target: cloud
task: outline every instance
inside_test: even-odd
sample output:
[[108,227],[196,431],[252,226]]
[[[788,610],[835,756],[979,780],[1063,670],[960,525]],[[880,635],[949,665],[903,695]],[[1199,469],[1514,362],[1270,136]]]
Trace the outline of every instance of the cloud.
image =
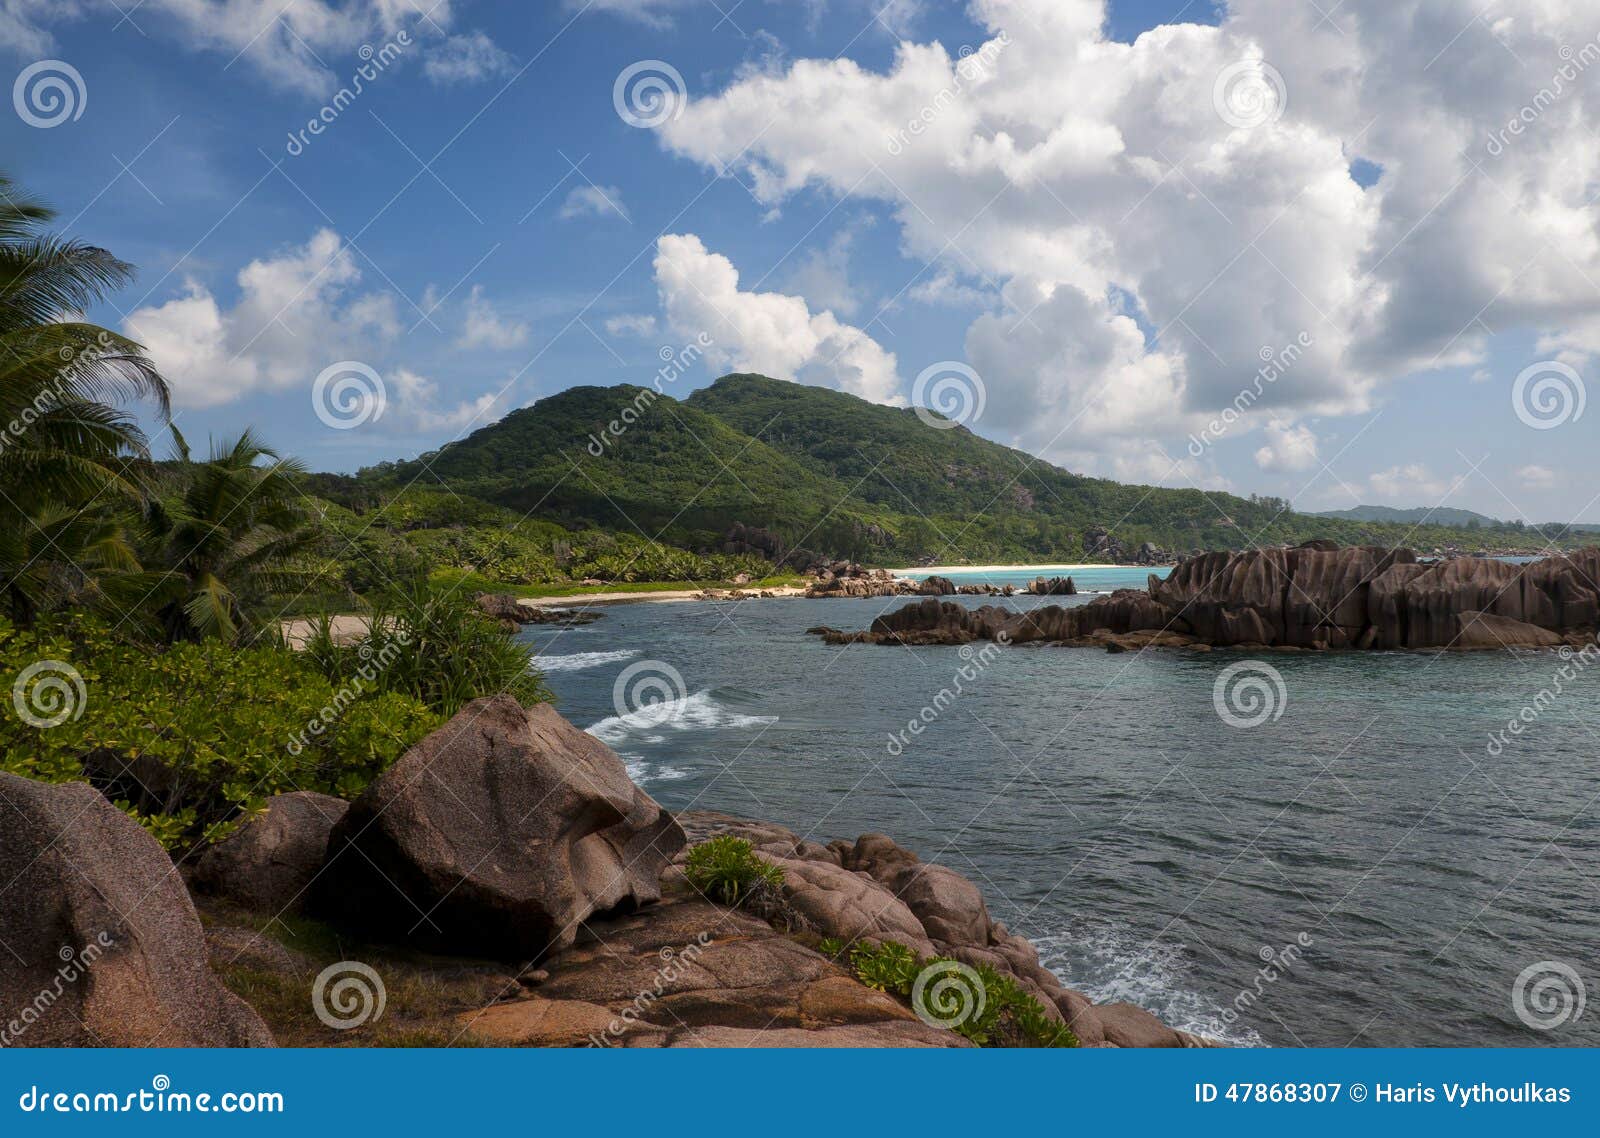
[[1319,465],[1318,440],[1309,427],[1292,425],[1282,421],[1274,421],[1265,430],[1266,443],[1255,454],[1257,465],[1265,471],[1286,472],[1303,471]]
[[1516,471],[1516,476],[1519,482],[1524,488],[1533,489],[1546,489],[1554,487],[1557,483],[1557,474],[1553,469],[1538,465],[1527,465]]
[[362,274],[337,232],[323,228],[304,245],[250,263],[237,274],[238,302],[225,308],[203,284],[190,280],[181,297],[132,312],[124,323],[125,333],[144,344],[171,386],[179,407],[206,407],[228,403],[257,390],[273,390],[308,384],[321,369],[342,359],[370,356],[401,332],[391,296],[357,291]]
[[672,13],[689,7],[695,0],[565,0],[565,5],[570,11],[581,12],[609,13],[633,19],[652,27],[660,28],[669,26],[672,22]]
[[707,364],[714,370],[756,372],[777,378],[839,388],[875,402],[902,404],[896,358],[860,329],[840,322],[831,312],[813,313],[804,298],[772,292],[741,291],[738,271],[728,258],[708,251],[698,235],[664,235],[657,244],[654,272],[667,322],[675,334],[687,340],[705,333],[714,343],[706,352]]
[[560,218],[567,220],[589,216],[608,217],[619,217],[625,221],[632,221],[623,203],[620,189],[613,186],[600,186],[591,184],[574,188],[569,194],[559,212]]
[[443,84],[469,83],[512,74],[515,70],[514,58],[499,47],[482,31],[473,31],[466,34],[449,36],[442,44],[428,48],[423,64],[424,74],[433,81]]
[[[446,84],[491,78],[508,68],[511,59],[480,30],[451,35],[452,0],[298,0],[288,5],[279,0],[145,0],[137,6],[140,33],[168,36],[190,50],[212,52],[247,65],[278,86],[318,95],[330,94],[363,64],[362,48],[378,50],[405,32],[413,46],[400,46],[399,60],[425,53],[422,71],[430,80]],[[0,44],[18,56],[32,57],[56,49],[51,25],[88,16],[117,21],[132,13],[126,0],[0,0]]]
[[657,321],[654,316],[639,314],[624,314],[607,319],[604,325],[609,335],[615,336],[631,336],[641,338],[653,337],[657,331]]
[[[1167,436],[1230,405],[1258,369],[1260,354],[1309,336],[1315,344],[1252,403],[1242,430],[1268,429],[1267,464],[1306,461],[1305,419],[1367,411],[1396,379],[1422,371],[1482,366],[1488,328],[1537,335],[1541,349],[1583,356],[1600,350],[1600,205],[1592,193],[1600,168],[1588,124],[1600,119],[1600,80],[1586,74],[1545,98],[1571,30],[1591,27],[1582,0],[1502,0],[1495,26],[1412,0],[1347,0],[1334,15],[1273,0],[1233,0],[1219,26],[1159,25],[1129,44],[1106,38],[1106,6],[1096,0],[973,0],[969,10],[989,38],[965,61],[942,44],[902,42],[881,71],[844,59],[799,59],[778,73],[739,76],[658,130],[663,146],[716,172],[730,167],[772,211],[804,191],[882,202],[898,224],[907,256],[936,263],[922,299],[942,299],[960,279],[1001,281],[1004,308],[979,315],[967,332],[968,360],[988,382],[990,427],[1022,445],[1052,443],[1064,453],[1124,446],[1127,438]],[[1287,97],[1235,102],[1217,82],[1231,76],[1262,88],[1278,74]],[[1349,173],[1354,158],[1383,167],[1383,179],[1364,188]],[[1535,108],[1535,127],[1493,142],[1524,107]]]
[[[382,377],[387,398],[382,422],[410,432],[436,432],[485,421],[505,408],[509,393],[484,394],[440,410],[438,384],[412,370],[387,364],[405,333],[389,294],[361,291],[361,272],[339,234],[326,229],[314,233],[307,243],[249,263],[235,276],[239,295],[230,308],[199,281],[187,281],[183,294],[162,304],[139,308],[123,323],[126,334],[142,343],[173,390],[173,403],[181,410],[220,406],[260,392],[301,391],[309,414],[315,377],[331,366],[351,359],[374,369]],[[500,321],[476,289],[468,301],[468,333],[475,346],[507,346],[526,338],[526,327]]]
[[1440,506],[1458,487],[1458,483],[1436,477],[1424,464],[1407,464],[1371,474],[1369,481],[1372,490],[1378,497],[1404,503],[1409,506]]
[[503,319],[485,297],[481,286],[473,286],[467,300],[463,331],[455,343],[462,348],[486,348],[496,350],[509,350],[527,343],[529,327],[523,322]]
[[852,283],[849,262],[856,234],[852,229],[842,229],[832,237],[826,247],[809,249],[796,261],[785,277],[785,288],[805,297],[809,303],[847,317],[855,316],[863,304],[862,292]]
[[442,411],[436,408],[439,392],[436,382],[403,367],[392,371],[385,379],[393,415],[386,413],[384,422],[397,421],[399,425],[418,433],[459,432],[471,426],[492,422],[501,417],[509,407],[509,391],[487,392]]

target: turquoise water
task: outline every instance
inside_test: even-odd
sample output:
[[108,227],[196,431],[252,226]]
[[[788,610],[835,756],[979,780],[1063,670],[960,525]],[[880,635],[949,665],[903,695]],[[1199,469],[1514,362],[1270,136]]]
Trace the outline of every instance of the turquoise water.
[[[1599,995],[1600,895],[1600,666],[1580,674],[1495,756],[1489,735],[1536,701],[1562,662],[1552,653],[1270,655],[1262,658],[1282,679],[1260,726],[1231,727],[1216,710],[1214,687],[1240,653],[1126,653],[1027,646],[1001,651],[915,736],[902,733],[971,660],[955,648],[827,647],[803,629],[821,623],[855,630],[905,600],[889,599],[614,605],[593,626],[526,633],[543,651],[561,710],[617,748],[643,786],[670,808],[704,807],[775,820],[821,840],[879,831],[970,876],[984,890],[994,916],[1037,942],[1050,968],[1099,999],[1133,999],[1176,1025],[1242,1042],[1287,1045],[1600,1045],[1600,1014],[1538,1032],[1517,1017],[1512,990],[1522,970],[1543,961],[1565,962]],[[663,717],[617,714],[617,681],[662,675],[682,696]],[[1260,981],[1261,960],[1303,940],[1292,968],[1274,982]],[[1014,597],[1001,602],[1021,609],[1050,600]]]

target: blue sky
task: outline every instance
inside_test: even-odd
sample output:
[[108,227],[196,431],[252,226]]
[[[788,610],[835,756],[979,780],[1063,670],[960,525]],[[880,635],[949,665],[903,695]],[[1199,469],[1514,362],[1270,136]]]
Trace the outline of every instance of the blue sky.
[[[1102,29],[1088,0],[1028,12],[1039,0],[937,3],[615,0],[594,4],[301,0],[326,21],[297,23],[255,0],[149,0],[126,16],[99,0],[3,0],[0,27],[13,80],[39,60],[62,61],[81,77],[81,115],[45,128],[0,115],[8,173],[58,209],[71,231],[138,265],[138,282],[92,316],[147,338],[178,386],[178,423],[192,441],[250,424],[318,469],[344,469],[417,454],[569,385],[650,381],[662,350],[691,342],[698,318],[724,352],[677,386],[681,395],[735,363],[772,359],[799,378],[904,401],[925,369],[956,362],[975,367],[988,401],[970,427],[1090,474],[1290,496],[1304,509],[1449,503],[1504,517],[1600,521],[1587,468],[1600,410],[1536,431],[1513,414],[1514,380],[1529,365],[1559,362],[1583,383],[1593,289],[1584,228],[1519,279],[1516,240],[1463,272],[1451,227],[1473,221],[1453,171],[1404,160],[1414,123],[1391,89],[1371,92],[1388,117],[1364,132],[1296,52],[1313,53],[1332,29],[1196,4],[1112,3]],[[900,44],[941,45],[952,62],[993,40],[1007,19],[1019,30],[992,65],[1043,114],[1032,122],[995,94],[967,136],[930,138],[904,167],[880,154],[864,179],[829,150],[902,65]],[[1060,132],[1072,145],[1115,123],[1125,137],[1118,168],[1087,172],[1076,158],[997,196],[982,233],[952,222],[975,213],[945,189],[996,134],[1035,144],[1076,110],[1049,113],[1051,60],[1069,35],[1136,79],[1091,121]],[[1227,58],[1278,60],[1287,103],[1248,144],[1272,135],[1277,174],[1238,165],[1244,135],[1227,124],[1180,160],[1186,139],[1141,142],[1135,118],[1210,94],[1212,74],[1177,74],[1198,44]],[[1356,3],[1335,43],[1420,84],[1413,100],[1476,124],[1516,115],[1518,83],[1549,73],[1534,53],[1504,103],[1464,107],[1479,29],[1458,38],[1436,76],[1417,64],[1448,42],[1414,24],[1417,57],[1392,62],[1374,5]],[[1226,407],[1259,363],[1249,345],[1280,348],[1303,326],[1325,356],[1290,369],[1253,413],[1197,458],[1184,449],[1196,423]],[[681,74],[687,107],[663,129],[636,128],[618,115],[613,86],[625,68],[658,59]],[[384,384],[384,413],[354,429],[332,429],[315,413],[313,379],[343,359],[364,363]],[[290,140],[385,42],[395,57],[318,135]],[[1538,182],[1524,165],[1505,209],[1559,186],[1582,221],[1587,176]],[[1258,207],[1269,222],[1325,192],[1334,204],[1247,247]],[[742,106],[777,105],[778,130],[739,139]],[[1324,169],[1329,152],[1359,166],[1346,186]],[[736,291],[707,296],[726,264],[738,271]],[[1223,22],[1166,43],[1170,25]],[[840,119],[809,133],[803,120],[836,111]],[[1049,22],[1082,9],[1089,30]],[[1095,221],[1102,197],[1117,203],[1111,225]],[[1346,272],[1370,295],[1326,285]],[[664,235],[696,238],[662,254]],[[832,61],[854,61],[867,87]]]

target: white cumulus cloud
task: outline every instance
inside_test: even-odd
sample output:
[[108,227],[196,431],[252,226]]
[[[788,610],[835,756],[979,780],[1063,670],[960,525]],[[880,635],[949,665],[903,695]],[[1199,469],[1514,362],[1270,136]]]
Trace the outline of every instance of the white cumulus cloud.
[[698,235],[665,235],[658,241],[653,270],[667,322],[675,334],[687,340],[704,333],[714,342],[705,355],[712,370],[757,372],[776,378],[835,387],[879,403],[902,403],[896,357],[860,329],[840,322],[831,311],[813,313],[803,297],[741,290],[739,272],[727,257],[708,251]]

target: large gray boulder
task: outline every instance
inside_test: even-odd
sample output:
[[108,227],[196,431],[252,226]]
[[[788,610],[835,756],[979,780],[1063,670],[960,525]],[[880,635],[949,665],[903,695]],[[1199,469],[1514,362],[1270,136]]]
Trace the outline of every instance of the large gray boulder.
[[357,799],[331,836],[327,866],[318,881],[316,904],[324,913],[367,934],[402,939],[433,949],[510,960],[536,959],[572,943],[579,923],[593,914],[659,900],[661,873],[686,841],[680,826],[628,778],[623,762],[602,742],[571,725],[547,704],[525,709],[507,695],[471,702],[448,723],[415,745]]
[[310,885],[324,864],[331,832],[349,807],[341,798],[302,790],[269,798],[263,811],[223,841],[207,849],[198,861],[193,880],[195,887],[260,912],[275,915],[300,908],[308,899]]
[[273,1046],[271,1034],[255,1012],[221,985],[209,969],[207,945],[191,900],[168,855],[150,835],[86,783],[50,785],[0,773],[0,942],[7,946],[0,972],[0,1013],[11,1018],[0,1025],[6,1045],[143,1047],[164,1046]]

